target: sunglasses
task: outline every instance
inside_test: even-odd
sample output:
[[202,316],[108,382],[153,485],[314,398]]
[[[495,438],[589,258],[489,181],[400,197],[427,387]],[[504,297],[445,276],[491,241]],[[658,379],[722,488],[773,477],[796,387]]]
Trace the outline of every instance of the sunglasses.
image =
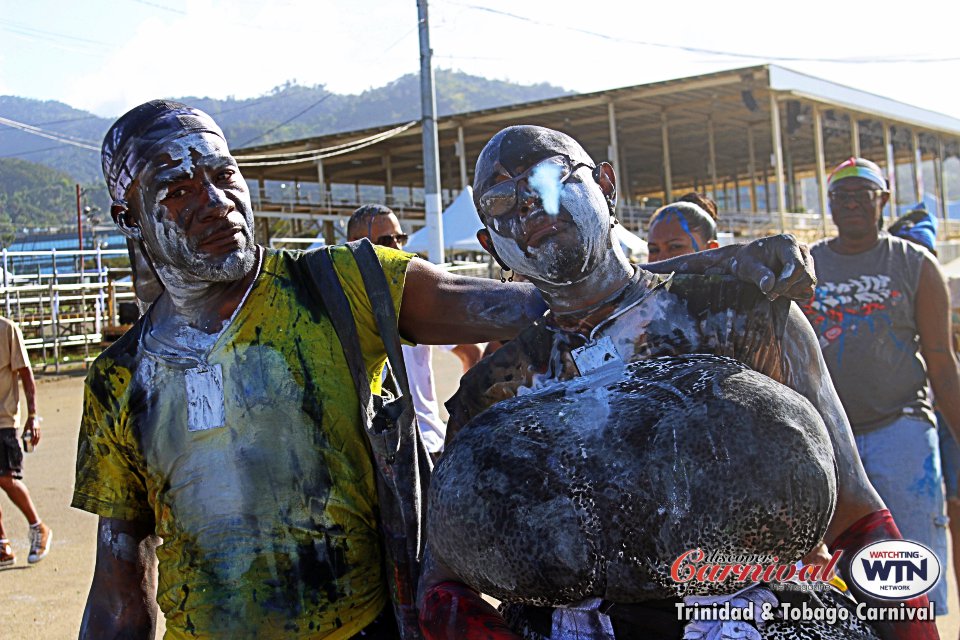
[[882,193],[882,190],[876,189],[860,189],[856,190],[837,190],[828,192],[828,197],[831,202],[841,205],[845,205],[850,202],[855,202],[859,204],[867,206],[872,205],[877,196]]
[[583,163],[573,163],[566,155],[557,155],[540,161],[522,173],[510,179],[495,184],[482,193],[478,199],[481,211],[486,215],[492,217],[502,216],[513,210],[518,202],[519,184],[522,180],[527,182],[526,192],[531,191],[530,182],[540,176],[552,179],[555,175],[558,185],[564,185],[580,167],[588,167],[596,172],[596,167]]
[[398,234],[388,234],[377,237],[374,244],[384,246],[403,246],[409,239],[409,235],[405,233],[400,233]]

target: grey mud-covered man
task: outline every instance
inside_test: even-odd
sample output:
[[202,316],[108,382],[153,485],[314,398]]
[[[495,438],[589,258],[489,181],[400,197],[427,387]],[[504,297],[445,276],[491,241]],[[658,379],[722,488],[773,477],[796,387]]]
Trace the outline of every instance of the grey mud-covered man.
[[[152,638],[160,605],[170,638],[396,638],[398,633],[389,605],[389,579],[381,564],[374,469],[361,427],[359,403],[336,331],[303,277],[303,253],[268,250],[255,244],[250,194],[220,129],[210,116],[177,102],[153,101],[131,110],[113,125],[104,142],[102,159],[116,224],[147,259],[163,290],[137,324],[97,359],[87,378],[73,505],[100,516],[95,572],[80,631],[81,638]],[[377,246],[376,253],[391,291],[401,337],[416,344],[460,344],[512,337],[545,310],[534,286],[454,276],[403,252]],[[770,288],[807,295],[812,279],[794,241],[781,239],[697,258],[697,265],[724,266],[736,255],[741,272]],[[372,391],[378,394],[385,355],[357,265],[347,247],[329,249],[334,272],[351,306]],[[685,263],[664,264],[667,272]]]
[[[421,626],[429,640],[567,638],[566,619],[582,630],[595,623],[598,631],[576,636],[598,640],[614,626],[618,638],[679,638],[676,616],[662,624],[662,601],[685,594],[648,578],[677,557],[663,557],[673,541],[725,545],[708,534],[718,526],[755,553],[770,553],[774,546],[812,562],[825,562],[826,549],[818,537],[795,550],[805,523],[827,516],[818,534],[835,550],[857,550],[873,540],[901,537],[863,470],[848,424],[808,323],[794,303],[769,300],[755,288],[725,278],[676,275],[662,277],[632,267],[611,239],[617,180],[609,163],[595,163],[576,141],[561,132],[525,125],[505,129],[492,138],[478,158],[474,184],[475,201],[485,226],[477,238],[504,268],[512,268],[536,285],[550,309],[546,315],[463,377],[458,394],[451,400],[446,452],[435,470],[428,513],[428,566],[422,585]],[[655,441],[627,446],[651,413],[662,415],[670,404],[652,400],[665,389],[687,389],[670,375],[721,381],[726,364],[702,360],[657,364],[660,356],[728,356],[769,377],[755,380],[755,392],[739,399],[742,418],[726,425],[734,431],[755,420],[777,423],[787,415],[791,431],[806,430],[833,443],[827,465],[837,484],[831,489],[810,478],[795,488],[836,492],[836,506],[783,497],[785,509],[759,524],[743,517],[747,510],[771,501],[775,492],[797,481],[788,463],[768,465],[769,460],[790,460],[805,468],[824,453],[763,437],[739,443],[757,463],[736,474],[734,483],[705,482],[710,496],[701,521],[670,520],[670,510],[656,507],[676,500],[668,486],[687,483],[688,475],[673,476],[672,468],[718,465],[717,456],[694,448],[687,459],[669,449],[658,459],[648,454]],[[934,624],[878,625],[883,638],[935,638]],[[507,622],[476,596],[479,589],[507,603]],[[731,400],[706,394],[694,403],[711,415]],[[682,431],[692,399],[660,423]],[[524,515],[544,505],[553,525],[543,529]],[[870,629],[845,629],[824,637],[874,637]],[[768,638],[795,637],[789,627],[767,627]],[[568,550],[580,547],[576,532],[583,532],[589,563]],[[493,497],[528,496],[502,511]],[[805,401],[821,416],[802,427]],[[539,480],[519,471],[534,467],[553,480]],[[668,471],[647,478],[646,469],[665,464]],[[807,399],[789,406],[794,393],[772,381],[788,386]],[[646,412],[623,418],[638,401]],[[473,538],[476,530],[494,539],[487,544]],[[633,469],[621,446],[638,456]],[[663,538],[680,521],[688,527]],[[597,432],[608,435],[588,450]],[[627,470],[611,482],[613,467]],[[690,424],[693,429],[714,429],[716,425]],[[611,512],[594,511],[606,501]],[[729,507],[731,495],[745,500]]]

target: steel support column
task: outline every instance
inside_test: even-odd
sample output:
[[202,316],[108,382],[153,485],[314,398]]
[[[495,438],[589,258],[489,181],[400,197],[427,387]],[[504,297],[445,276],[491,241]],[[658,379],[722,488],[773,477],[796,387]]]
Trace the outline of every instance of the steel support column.
[[317,159],[316,164],[321,206],[327,205],[327,197],[326,184],[324,172],[324,168],[322,159]]
[[663,155],[664,197],[665,203],[672,202],[672,179],[671,164],[669,142],[668,119],[666,109],[661,109],[661,127]]
[[748,164],[750,196],[750,205],[752,213],[756,213],[758,209],[756,187],[756,169],[755,146],[753,127],[749,126],[747,130],[748,156]]
[[621,176],[620,157],[619,144],[617,130],[617,123],[615,105],[611,99],[607,104],[608,117],[609,141],[607,153],[608,158],[614,169],[615,174],[619,177]]
[[464,190],[469,185],[468,181],[466,155],[464,132],[462,125],[457,126],[457,133],[458,137],[456,150],[459,161],[459,166],[461,182],[461,189]]
[[786,191],[782,139],[780,120],[779,105],[776,94],[771,92],[770,99],[772,138],[772,144],[774,152],[774,160],[777,185],[777,201],[779,212],[781,233],[786,230]]
[[828,209],[827,196],[826,173],[823,138],[822,114],[819,105],[815,104],[813,108],[814,142],[816,161],[816,175],[818,190],[818,201],[821,215],[822,233],[823,237],[826,237],[827,231],[827,216]]
[[942,237],[946,238],[949,237],[949,212],[948,207],[946,173],[945,164],[946,160],[945,155],[945,151],[942,137],[938,136],[937,140],[938,146],[937,153],[938,165],[937,169],[938,181],[938,187],[940,203],[940,212],[944,222],[942,230]]
[[922,168],[922,151],[920,145],[919,135],[915,129],[911,134],[911,138],[913,150],[914,195],[916,204],[923,201],[924,191]]
[[897,218],[897,192],[896,169],[896,157],[891,127],[887,122],[882,123],[884,138],[884,145],[886,153],[887,163],[887,171],[888,189],[890,193],[889,202],[890,206],[889,211],[889,218],[891,222]]
[[851,153],[853,157],[860,157],[859,123],[858,117],[854,114],[849,114],[851,138]]
[[711,196],[714,201],[718,203],[718,183],[716,163],[715,132],[713,117],[712,114],[708,116],[707,123],[708,145],[708,158],[711,183]]

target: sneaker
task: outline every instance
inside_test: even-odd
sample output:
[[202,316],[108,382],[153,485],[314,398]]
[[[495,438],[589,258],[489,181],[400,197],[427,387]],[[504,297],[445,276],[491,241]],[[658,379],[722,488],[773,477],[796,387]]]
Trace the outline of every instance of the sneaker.
[[16,559],[15,555],[9,542],[5,541],[0,544],[0,567],[9,566],[14,564]]
[[34,563],[38,562],[48,554],[52,539],[52,530],[41,522],[37,527],[30,526],[30,551],[28,557],[28,563]]

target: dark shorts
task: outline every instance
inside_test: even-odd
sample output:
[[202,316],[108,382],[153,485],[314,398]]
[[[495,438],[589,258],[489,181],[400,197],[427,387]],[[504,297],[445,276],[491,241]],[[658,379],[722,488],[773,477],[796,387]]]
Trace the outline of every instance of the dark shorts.
[[373,622],[353,637],[354,639],[371,640],[401,640],[392,608],[389,603]]
[[23,453],[17,435],[17,430],[13,428],[0,429],[0,476],[10,476],[18,479],[22,478],[22,471]]

